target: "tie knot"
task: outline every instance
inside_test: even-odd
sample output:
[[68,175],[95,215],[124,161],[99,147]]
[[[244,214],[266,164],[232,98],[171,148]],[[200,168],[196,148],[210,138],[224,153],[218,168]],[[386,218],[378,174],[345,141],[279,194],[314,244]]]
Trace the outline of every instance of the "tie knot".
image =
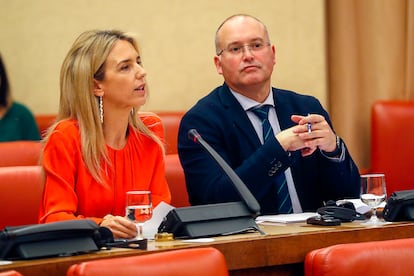
[[261,121],[268,119],[268,113],[271,106],[272,105],[263,105],[250,110],[256,115],[256,116],[260,118]]

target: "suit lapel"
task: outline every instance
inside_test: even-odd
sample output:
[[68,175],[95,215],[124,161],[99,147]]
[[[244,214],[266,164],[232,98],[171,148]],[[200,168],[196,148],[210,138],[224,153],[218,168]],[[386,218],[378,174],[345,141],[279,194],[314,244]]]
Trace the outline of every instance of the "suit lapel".
[[228,112],[228,117],[232,120],[234,125],[237,129],[243,135],[245,139],[249,140],[252,143],[257,146],[262,145],[246,113],[241,106],[237,100],[232,94],[226,84],[224,84],[221,89],[222,89],[219,94],[220,99],[223,105]]
[[287,101],[287,97],[283,97],[281,91],[275,88],[272,88],[273,98],[274,98],[275,108],[280,127],[281,130],[283,130],[291,127],[293,124],[290,117],[292,112],[290,111],[288,107],[290,106],[288,102]]

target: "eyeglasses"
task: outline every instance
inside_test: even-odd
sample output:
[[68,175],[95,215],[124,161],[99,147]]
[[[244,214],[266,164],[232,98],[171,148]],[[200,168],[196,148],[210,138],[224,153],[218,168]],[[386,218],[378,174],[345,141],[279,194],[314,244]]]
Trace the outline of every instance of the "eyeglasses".
[[262,50],[266,47],[271,45],[270,42],[251,42],[253,43],[243,44],[232,44],[227,47],[228,48],[222,49],[217,53],[217,56],[219,56],[225,51],[232,55],[240,55],[241,53],[245,51],[246,47],[251,52],[258,52]]

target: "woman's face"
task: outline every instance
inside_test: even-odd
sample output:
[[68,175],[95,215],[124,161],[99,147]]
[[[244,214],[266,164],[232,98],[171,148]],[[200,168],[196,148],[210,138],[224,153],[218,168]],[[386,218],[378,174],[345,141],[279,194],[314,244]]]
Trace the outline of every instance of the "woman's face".
[[[95,86],[99,89],[94,91],[96,96],[103,96],[104,102],[104,106],[106,113],[111,109],[124,109],[130,111],[132,107],[138,107],[144,105],[146,101],[146,86],[145,80],[146,72],[141,65],[141,60],[139,54],[135,49],[132,44],[124,40],[120,40],[115,43],[105,62],[105,70],[104,79],[101,81],[96,81]],[[99,91],[103,94],[99,94],[95,91]]]

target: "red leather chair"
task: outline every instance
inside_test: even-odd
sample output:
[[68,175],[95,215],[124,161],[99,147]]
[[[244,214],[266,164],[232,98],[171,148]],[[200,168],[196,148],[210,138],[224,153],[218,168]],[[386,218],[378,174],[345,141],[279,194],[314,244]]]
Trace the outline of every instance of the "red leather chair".
[[134,275],[151,276],[155,275],[160,276],[191,276],[195,275],[200,276],[224,276],[228,275],[228,271],[225,259],[222,253],[218,250],[212,247],[201,248],[181,249],[163,252],[127,257],[87,261],[82,263],[70,266],[67,272],[67,276],[105,276],[120,275],[125,276]]
[[162,126],[164,130],[164,137],[161,137],[165,144],[166,150],[166,154],[177,154],[178,152],[177,145],[179,124],[180,124],[182,116],[184,115],[184,111],[160,111],[156,112],[140,112],[139,115],[142,120],[149,120],[156,115],[161,120]]
[[0,167],[9,166],[27,166],[38,165],[40,156],[42,149],[42,143],[39,141],[13,141],[9,142],[0,142]]
[[414,173],[413,175],[414,164],[414,101],[390,101],[378,101],[373,104],[371,112],[371,172],[384,173],[386,180],[387,191],[388,197],[393,191],[414,189]]
[[57,114],[36,114],[35,116],[35,120],[39,129],[42,139],[44,137],[47,131],[47,130],[55,121]]
[[179,125],[183,116],[185,112],[183,111],[159,111],[155,113],[160,117],[164,127],[165,133],[166,154],[177,154],[178,152],[177,143],[178,137],[178,133]]
[[414,237],[407,239],[401,239],[381,241],[341,244],[335,245],[320,249],[313,250],[306,255],[305,260],[305,276],[326,276],[359,275],[395,275],[404,276],[413,275],[414,267]]
[[34,224],[38,223],[38,214],[44,188],[44,184],[41,166],[18,166],[14,167],[0,167],[0,229],[2,229],[6,226],[16,226]]
[[171,205],[175,207],[185,207],[190,206],[186,185],[184,173],[183,169],[179,160],[178,154],[169,154],[165,156],[165,163],[166,177],[171,193]]
[[156,113],[150,112],[140,112],[139,116],[142,121],[145,121],[149,128],[155,131],[155,128],[160,128],[161,126],[164,130],[164,137],[160,137],[164,141],[166,146],[165,167],[166,178],[170,188],[172,196],[172,200],[171,204],[175,207],[183,207],[190,206],[186,186],[184,174],[177,152],[177,140],[179,124],[184,113],[180,111],[165,111]]
[[8,270],[10,271],[6,271],[0,272],[0,276],[23,276],[22,274],[14,270]]

